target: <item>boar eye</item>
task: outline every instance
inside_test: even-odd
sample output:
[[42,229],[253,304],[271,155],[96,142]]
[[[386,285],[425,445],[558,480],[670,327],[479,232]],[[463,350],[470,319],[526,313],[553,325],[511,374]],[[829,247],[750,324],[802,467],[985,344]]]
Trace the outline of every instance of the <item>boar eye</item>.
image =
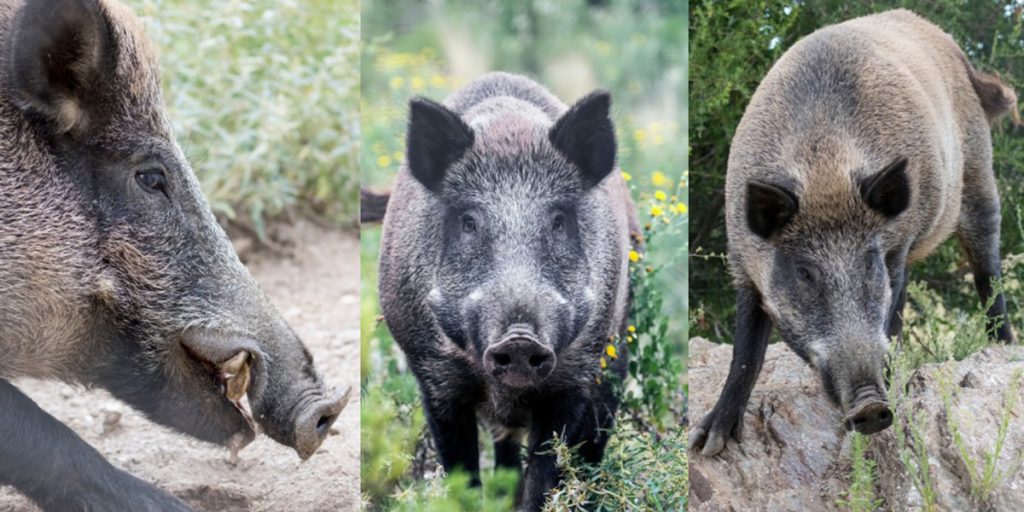
[[561,231],[564,227],[564,214],[559,213],[554,216],[552,223],[552,231]]
[[812,283],[815,281],[813,273],[806,267],[801,266],[797,268],[797,274],[799,278],[803,281],[807,283]]
[[464,215],[462,219],[462,229],[463,233],[471,234],[476,232],[477,228],[476,220],[472,216],[468,215]]
[[166,177],[163,171],[158,169],[149,169],[135,173],[136,181],[143,190],[152,193],[166,193]]

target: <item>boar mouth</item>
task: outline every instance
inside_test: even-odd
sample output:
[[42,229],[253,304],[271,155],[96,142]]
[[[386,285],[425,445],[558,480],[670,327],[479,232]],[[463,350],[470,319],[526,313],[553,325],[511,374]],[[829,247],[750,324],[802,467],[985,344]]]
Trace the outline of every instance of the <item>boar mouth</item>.
[[252,442],[261,431],[259,424],[254,420],[249,394],[254,379],[253,356],[249,351],[241,349],[225,360],[216,362],[200,354],[194,347],[187,343],[182,343],[184,350],[191,359],[201,365],[216,388],[231,404],[244,421],[245,427],[231,435],[225,444],[231,451],[231,461],[237,461],[238,452]]
[[237,462],[237,456],[239,451],[250,443],[260,432],[260,428],[253,418],[251,406],[248,396],[251,381],[250,354],[243,350],[221,365],[220,370],[217,375],[218,384],[223,393],[246,422],[248,430],[235,433],[228,441],[228,446],[231,451],[231,461]]

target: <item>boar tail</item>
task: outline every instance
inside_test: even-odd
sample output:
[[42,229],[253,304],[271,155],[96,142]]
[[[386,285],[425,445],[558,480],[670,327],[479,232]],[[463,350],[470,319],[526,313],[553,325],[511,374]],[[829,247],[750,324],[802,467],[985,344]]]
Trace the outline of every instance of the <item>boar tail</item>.
[[360,223],[371,223],[383,221],[390,197],[390,192],[376,193],[365,188],[361,188],[360,193]]
[[1015,124],[1020,126],[1021,120],[1017,107],[1017,96],[1013,89],[1004,82],[996,75],[983,72],[977,70],[967,62],[966,57],[962,57],[970,80],[990,123],[994,121],[1004,114],[1009,113]]

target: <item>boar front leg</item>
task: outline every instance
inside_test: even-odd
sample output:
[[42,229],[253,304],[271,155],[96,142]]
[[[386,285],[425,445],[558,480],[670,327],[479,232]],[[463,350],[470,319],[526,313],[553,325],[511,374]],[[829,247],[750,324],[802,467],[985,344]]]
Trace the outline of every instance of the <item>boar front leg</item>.
[[727,435],[738,442],[742,441],[743,415],[763,363],[772,327],[771,321],[762,308],[759,292],[752,287],[746,286],[739,290],[737,300],[737,324],[731,366],[724,388],[715,406],[692,431],[689,441],[691,449],[701,449],[704,456],[717,455],[725,446]]
[[1000,225],[1001,221],[1000,203],[993,173],[989,166],[986,172],[972,173],[965,179],[963,200],[957,235],[972,268],[975,286],[983,305],[992,299],[992,303],[987,312],[989,331],[994,338],[1005,343],[1012,343],[1014,339],[1007,315],[1004,296],[1001,292],[995,293],[993,283],[1001,277],[1001,260],[999,252]]
[[457,403],[448,403],[439,397],[433,397],[427,392],[424,397],[424,408],[428,425],[434,439],[439,459],[446,473],[450,474],[454,471],[459,470],[467,472],[471,478],[471,485],[480,485],[479,470],[479,450],[476,412],[472,405]]
[[894,337],[902,338],[903,316],[907,299],[907,292],[908,280],[906,276],[906,249],[894,253],[888,257],[886,263],[889,269],[892,299],[887,326],[887,334],[890,339]]
[[[592,443],[602,441],[587,436],[586,421],[594,419],[586,414],[593,406],[586,398],[570,394],[548,399],[544,407],[534,409],[528,444],[528,456],[526,470],[519,486],[517,510],[540,511],[548,497],[548,492],[559,484],[560,472],[551,442],[556,435],[567,446],[576,447],[585,442]],[[584,456],[584,460],[593,458]]]
[[157,488],[114,467],[66,426],[44,411],[8,381],[0,378],[0,448],[0,484],[11,485],[46,511],[173,511],[186,512],[192,510],[182,502]]

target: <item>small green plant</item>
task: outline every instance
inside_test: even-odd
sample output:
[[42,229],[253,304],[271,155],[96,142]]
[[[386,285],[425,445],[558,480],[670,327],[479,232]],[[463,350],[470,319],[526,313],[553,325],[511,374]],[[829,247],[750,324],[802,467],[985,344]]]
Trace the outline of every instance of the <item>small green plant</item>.
[[959,393],[957,387],[951,384],[948,372],[940,374],[939,383],[948,430],[963,464],[968,474],[971,495],[981,503],[986,503],[996,488],[1019,470],[1024,459],[1024,450],[1019,449],[1009,466],[999,469],[998,465],[1005,446],[1006,437],[1019,399],[1019,391],[1024,371],[1018,370],[1013,376],[1003,396],[1003,405],[1000,411],[1000,418],[992,451],[982,449],[980,460],[972,456],[967,442],[963,436],[956,412],[959,404]]
[[911,370],[928,363],[939,363],[951,360],[960,361],[991,343],[986,326],[987,319],[984,313],[992,303],[993,299],[970,312],[960,311],[948,311],[940,296],[924,283],[914,281],[908,285],[908,295],[911,303],[905,310],[907,321],[904,330],[904,340],[901,349]]
[[851,452],[850,457],[853,464],[850,480],[850,485],[843,498],[837,500],[837,504],[847,507],[851,512],[872,512],[881,507],[883,500],[876,497],[875,490],[878,475],[876,462],[868,457],[867,448],[870,442],[870,437],[854,432],[851,442]]
[[553,491],[545,508],[546,512],[565,511],[669,511],[686,510],[688,487],[688,469],[686,435],[685,429],[677,429],[659,440],[648,432],[636,430],[635,426],[628,423],[621,426],[610,441],[604,458],[597,465],[588,465],[576,461],[571,448],[556,441],[552,447],[564,472],[562,484]]
[[906,389],[911,377],[911,369],[908,356],[897,350],[890,352],[890,376],[889,401],[893,406],[895,411],[892,428],[897,447],[899,458],[909,477],[912,484],[922,497],[924,512],[934,512],[938,510],[938,497],[926,443],[925,435],[928,425],[927,417],[915,412],[911,398],[903,394],[902,390]]
[[447,475],[442,472],[438,472],[428,479],[414,481],[395,493],[391,510],[414,512],[426,511],[449,512],[459,512],[475,510],[488,511],[511,510],[513,507],[518,476],[514,470],[500,469],[495,471],[478,487],[472,486],[470,476],[464,472],[457,472]]

